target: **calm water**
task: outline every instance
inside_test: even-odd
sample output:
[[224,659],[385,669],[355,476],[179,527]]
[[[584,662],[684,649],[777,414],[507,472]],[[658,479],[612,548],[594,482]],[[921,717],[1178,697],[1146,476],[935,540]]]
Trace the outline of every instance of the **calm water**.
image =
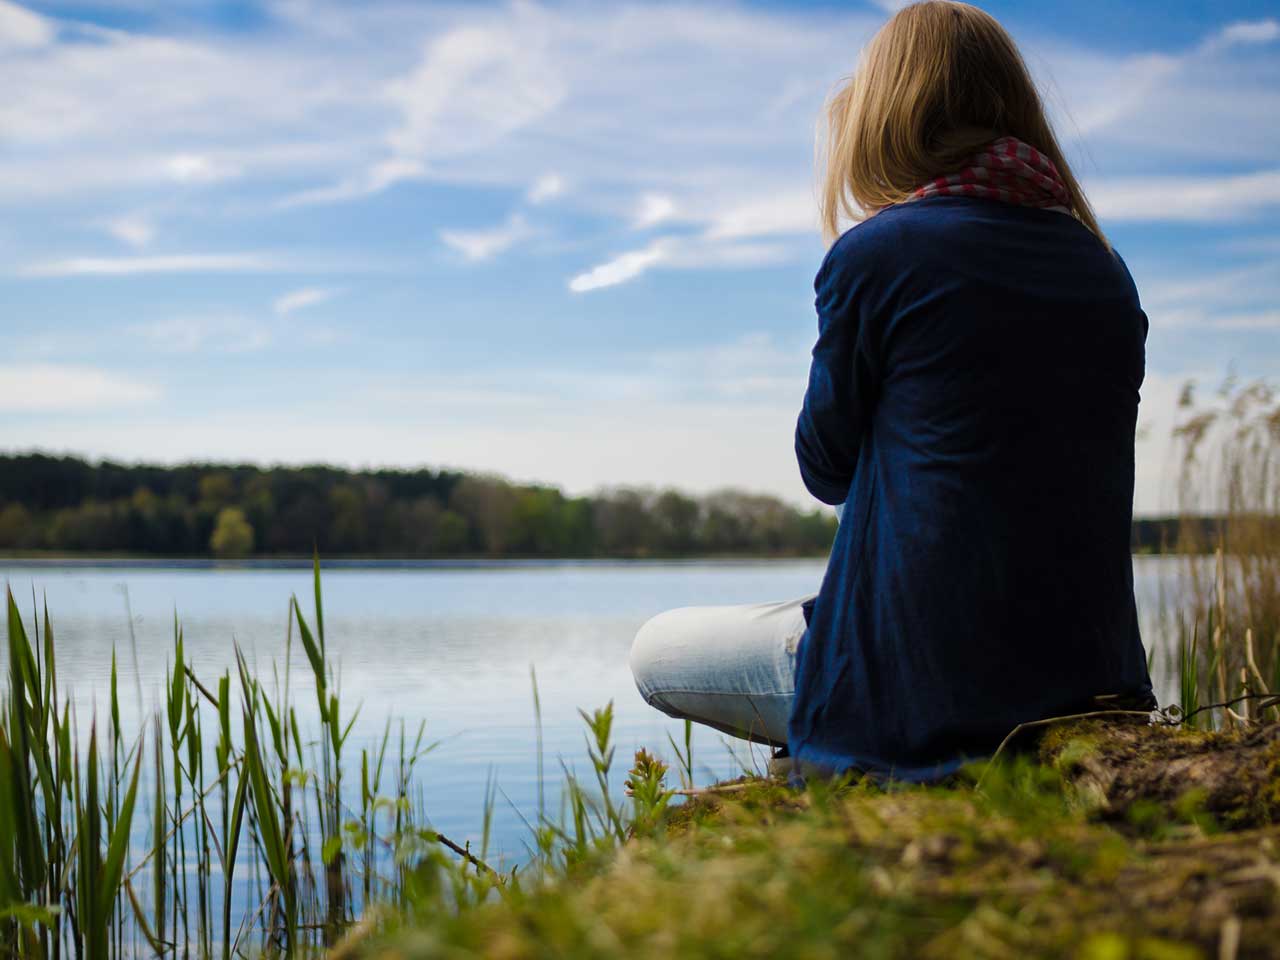
[[[510,859],[521,859],[528,833],[523,821],[536,813],[536,743],[530,670],[536,670],[541,699],[548,780],[557,779],[557,758],[588,775],[579,709],[614,703],[619,784],[637,746],[666,747],[667,732],[680,738],[682,728],[642,703],[625,664],[631,639],[645,619],[669,607],[785,599],[815,592],[823,572],[821,561],[747,563],[506,565],[502,566],[333,569],[324,574],[326,630],[331,657],[339,668],[345,712],[362,703],[352,754],[358,776],[358,748],[379,738],[388,717],[405,720],[411,731],[425,718],[429,738],[441,743],[419,769],[432,824],[456,840],[478,840],[485,783],[492,770],[503,795],[495,817],[495,844]],[[175,611],[183,623],[187,658],[208,686],[233,663],[234,640],[268,683],[273,663],[284,669],[288,598],[296,592],[308,617],[311,608],[309,571],[297,569],[179,569],[163,566],[28,566],[0,563],[0,575],[28,609],[33,591],[47,597],[59,653],[59,679],[72,693],[81,725],[107,706],[112,646],[120,659],[123,724],[131,730],[161,702],[166,666],[172,660],[172,627]],[[752,758],[744,744],[733,758],[721,734],[698,731],[693,752],[700,783],[731,774]],[[1138,557],[1134,564],[1148,647],[1161,643],[1154,625],[1162,559]],[[305,660],[295,645],[290,678],[299,710],[315,708]],[[133,614],[131,644],[125,593]]]

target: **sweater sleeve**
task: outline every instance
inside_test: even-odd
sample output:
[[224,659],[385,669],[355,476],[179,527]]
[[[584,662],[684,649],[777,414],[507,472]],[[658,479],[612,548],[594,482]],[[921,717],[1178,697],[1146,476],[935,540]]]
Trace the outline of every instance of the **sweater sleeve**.
[[807,390],[796,427],[795,444],[801,476],[808,490],[821,502],[834,505],[846,502],[863,439],[868,427],[876,389],[874,372],[862,344],[859,315],[859,282],[835,249],[814,278],[819,332],[813,351]]

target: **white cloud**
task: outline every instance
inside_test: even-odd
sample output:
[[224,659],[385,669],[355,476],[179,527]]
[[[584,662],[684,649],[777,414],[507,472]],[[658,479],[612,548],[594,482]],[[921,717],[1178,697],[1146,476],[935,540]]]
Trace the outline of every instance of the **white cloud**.
[[735,239],[782,234],[812,234],[818,231],[816,202],[812,191],[794,190],[775,194],[764,199],[744,202],[717,213],[707,232],[708,239]]
[[389,135],[389,144],[399,157],[423,160],[434,157],[463,155],[492,145],[508,134],[539,119],[555,108],[565,95],[565,86],[548,47],[544,12],[530,4],[517,4],[500,17],[452,29],[426,43],[420,62],[411,72],[388,85],[386,96],[402,110],[401,122]]
[[[1144,54],[1117,60],[1111,58],[1070,51],[1059,56],[1055,72],[1066,74],[1069,85],[1065,91],[1049,90],[1058,96],[1050,97],[1050,105],[1066,111],[1071,121],[1064,126],[1086,137],[1102,134],[1110,127],[1144,108],[1183,65],[1178,57],[1161,54]],[[1105,77],[1105,82],[1094,82],[1098,77]]]
[[652,267],[661,263],[670,256],[670,242],[660,238],[642,249],[626,252],[571,278],[568,284],[570,290],[577,293],[586,292],[620,284],[636,278]]
[[1163,328],[1244,329],[1269,327],[1268,318],[1275,316],[1275,304],[1280,301],[1280,260],[1273,256],[1254,263],[1197,274],[1185,272],[1170,273],[1168,265],[1162,261],[1133,266],[1144,308],[1154,326]]
[[331,185],[306,189],[289,194],[280,200],[277,206],[283,209],[351,200],[377,193],[401,182],[423,179],[427,176],[427,168],[420,161],[398,158],[392,158],[377,162],[368,168]]
[[154,237],[154,226],[146,219],[139,216],[122,216],[106,221],[103,225],[107,232],[121,242],[136,248],[148,246]]
[[330,288],[306,287],[283,294],[273,302],[273,310],[278,315],[286,315],[298,310],[323,303],[335,297],[338,291]]
[[726,241],[704,235],[696,236],[666,236],[657,238],[643,248],[625,252],[571,278],[568,284],[570,291],[581,293],[626,283],[655,268],[683,269],[738,268],[779,263],[792,258],[796,253],[791,247],[779,244]]
[[36,413],[66,411],[95,411],[103,408],[146,404],[159,398],[161,392],[155,387],[115,373],[91,367],[67,365],[36,364],[32,365],[0,365],[0,413]]
[[1087,194],[1102,218],[1114,220],[1157,221],[1213,221],[1247,219],[1267,216],[1268,209],[1280,203],[1280,168],[1245,174],[1210,177],[1151,176],[1104,179],[1089,185]]
[[237,176],[242,171],[233,165],[221,163],[206,155],[187,153],[180,153],[166,158],[163,162],[164,173],[168,178],[181,183],[211,183]]
[[48,20],[16,4],[4,0],[0,0],[0,50],[17,51],[45,46],[54,40],[55,32],[53,26]]
[[1270,43],[1280,39],[1280,21],[1270,18],[1256,21],[1240,21],[1229,24],[1203,43],[1200,49],[1205,53],[1214,53],[1236,45],[1256,45]]
[[526,194],[526,198],[531,204],[539,205],[563,194],[567,185],[564,178],[557,174],[551,173],[538,178],[531,186]]
[[235,316],[190,316],[171,318],[134,325],[128,329],[129,334],[144,341],[152,347],[166,352],[181,353],[194,353],[198,351],[214,351],[226,353],[243,353],[263,349],[272,342],[272,331],[262,322]]
[[118,276],[145,274],[191,273],[239,273],[272,271],[280,268],[281,262],[271,255],[260,253],[233,253],[229,254],[194,254],[123,257],[83,257],[32,263],[20,269],[19,275],[31,277]]
[[453,229],[439,231],[440,239],[449,247],[471,261],[484,261],[503,252],[532,235],[532,229],[521,214],[513,214],[502,224],[492,228],[472,230]]
[[1157,158],[1166,169],[1171,160],[1233,160],[1238,164],[1272,165],[1280,149],[1280,126],[1269,120],[1280,113],[1280,91],[1277,87],[1273,55],[1265,47],[1280,37],[1280,22],[1269,20],[1228,24],[1186,50],[1121,54],[1103,53],[1041,41],[1024,44],[1047,92],[1060,130],[1088,140],[1089,159],[1138,161],[1143,168]]
[[675,216],[678,209],[675,202],[668,194],[650,192],[641,196],[632,224],[637,229],[646,229],[669,220]]

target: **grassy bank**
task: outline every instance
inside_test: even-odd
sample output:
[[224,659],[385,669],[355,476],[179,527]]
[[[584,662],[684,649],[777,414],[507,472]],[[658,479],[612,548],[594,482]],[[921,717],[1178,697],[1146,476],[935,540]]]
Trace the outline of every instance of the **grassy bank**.
[[[1271,824],[1280,809],[1275,768],[1280,759],[1280,727],[1258,728],[1259,749],[1241,751],[1243,732],[1211,734],[1137,727],[1108,727],[1096,722],[1055,729],[1032,756],[968,775],[945,787],[885,789],[869,784],[814,785],[802,793],[759,779],[700,794],[608,855],[591,856],[565,866],[549,881],[462,911],[440,911],[430,895],[382,921],[376,932],[348,945],[348,954],[369,957],[930,957],[1188,960],[1218,957],[1273,957],[1280,938],[1280,830]],[[1171,763],[1195,770],[1173,791],[1164,779]]]

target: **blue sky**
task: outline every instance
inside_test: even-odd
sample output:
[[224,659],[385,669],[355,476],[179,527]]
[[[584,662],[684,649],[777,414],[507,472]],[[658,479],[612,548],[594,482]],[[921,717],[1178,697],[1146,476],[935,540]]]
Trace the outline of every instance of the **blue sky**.
[[[0,330],[0,445],[131,459],[214,459],[478,468],[582,491],[613,484],[673,485],[697,491],[735,485],[805,502],[790,445],[814,330],[811,279],[824,250],[814,224],[813,132],[824,100],[892,6],[874,3],[577,3],[79,2],[0,3]],[[992,3],[1037,73],[1069,157],[1136,278],[1151,320],[1137,502],[1143,512],[1168,506],[1168,430],[1178,386],[1189,377],[1215,383],[1232,363],[1246,377],[1280,371],[1280,14],[1275,3],[1086,3]]]

